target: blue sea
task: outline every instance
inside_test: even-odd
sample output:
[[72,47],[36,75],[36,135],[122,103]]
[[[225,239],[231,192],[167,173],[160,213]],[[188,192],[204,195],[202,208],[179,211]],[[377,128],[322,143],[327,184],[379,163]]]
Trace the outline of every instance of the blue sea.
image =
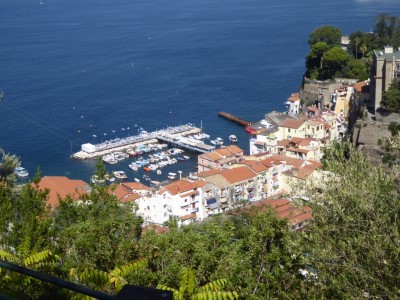
[[[309,50],[307,42],[308,35],[319,26],[332,25],[341,28],[344,35],[358,30],[371,32],[374,17],[381,12],[397,15],[400,11],[400,2],[396,0],[279,0],[28,0],[0,0],[0,89],[4,91],[5,98],[0,104],[0,145],[5,151],[20,156],[23,165],[33,174],[39,166],[43,175],[64,175],[74,179],[88,180],[95,169],[95,161],[78,161],[70,158],[71,154],[79,150],[82,143],[92,143],[136,133],[139,127],[149,131],[190,122],[203,127],[204,131],[214,137],[221,136],[227,143],[229,134],[235,134],[239,140],[238,145],[248,153],[248,136],[242,127],[216,116],[219,111],[226,111],[251,121],[261,119],[266,112],[284,109],[283,103],[290,94],[298,91],[304,70],[305,57]],[[171,167],[171,171],[182,170],[185,176],[195,168],[193,159]],[[126,162],[111,168],[129,171]],[[143,175],[130,172],[130,179]]]

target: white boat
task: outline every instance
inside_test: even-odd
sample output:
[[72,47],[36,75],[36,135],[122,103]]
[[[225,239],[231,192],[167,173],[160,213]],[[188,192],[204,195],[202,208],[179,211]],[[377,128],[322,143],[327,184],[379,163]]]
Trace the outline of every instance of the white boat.
[[95,184],[96,183],[104,183],[105,181],[105,179],[101,179],[96,175],[94,175],[92,176],[90,181]]
[[162,172],[159,168],[157,171],[158,176],[159,175],[163,174],[162,173]]
[[171,179],[175,179],[175,176],[169,175],[168,178]]
[[229,136],[229,140],[233,143],[236,143],[237,141],[237,137],[236,136],[232,134],[232,135]]
[[105,174],[104,177],[107,181],[114,182],[115,181],[115,177],[111,176],[109,175],[111,174]]
[[176,175],[176,173],[170,172],[169,171],[168,175],[173,176],[175,177]]
[[133,179],[137,182],[139,182],[141,181],[137,178],[135,178]]
[[138,171],[138,167],[134,162],[130,164],[129,163],[129,168],[130,168],[135,171]]
[[107,154],[103,156],[102,159],[105,162],[111,164],[116,164],[118,161],[114,156],[113,154]]
[[25,177],[29,176],[29,172],[24,168],[20,166],[20,167],[15,168],[14,170],[14,174],[15,174],[19,177]]
[[123,171],[114,171],[113,174],[115,177],[115,178],[120,179],[127,179],[127,176],[125,172]]

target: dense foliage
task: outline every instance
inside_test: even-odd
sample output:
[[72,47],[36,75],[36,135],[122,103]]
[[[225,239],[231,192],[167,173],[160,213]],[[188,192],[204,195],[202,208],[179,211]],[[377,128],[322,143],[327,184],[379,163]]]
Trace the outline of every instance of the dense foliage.
[[[396,48],[400,46],[400,18],[384,14],[380,14],[375,18],[373,32],[364,32],[358,31],[354,32],[349,35],[349,44],[346,50],[340,51],[341,39],[342,34],[340,29],[329,26],[325,26],[318,28],[310,34],[308,41],[311,49],[306,58],[306,76],[312,79],[325,80],[340,77],[352,78],[362,80],[367,80],[370,67],[372,63],[373,50],[383,49],[384,46],[390,45]],[[335,49],[331,54],[330,49]],[[344,55],[346,52],[348,56]]]
[[385,108],[391,110],[400,111],[400,85],[398,81],[394,79],[388,90],[382,94],[382,98],[381,105]]
[[[12,212],[2,215],[1,258],[70,280],[76,281],[111,294],[116,293],[126,283],[150,287],[156,287],[179,291],[184,299],[193,299],[214,293],[222,298],[238,295],[241,299],[324,299],[362,298],[366,295],[377,298],[395,299],[399,297],[400,235],[399,228],[400,201],[393,176],[386,174],[379,168],[371,166],[365,158],[348,144],[338,144],[327,151],[324,167],[333,174],[322,193],[311,192],[314,220],[305,232],[291,232],[286,220],[279,219],[272,210],[241,210],[208,219],[204,222],[179,228],[171,220],[169,232],[160,234],[152,230],[141,232],[141,218],[136,216],[135,207],[119,203],[111,193],[101,186],[93,186],[93,193],[80,203],[69,199],[61,200],[60,205],[55,211],[49,211],[44,204],[46,192],[37,191],[35,186],[1,185],[1,205]],[[1,290],[12,296],[37,299],[42,297],[71,298],[71,294],[27,279],[20,275],[2,270]],[[14,201],[21,207],[18,213],[13,209]],[[2,180],[12,182],[6,175]]]

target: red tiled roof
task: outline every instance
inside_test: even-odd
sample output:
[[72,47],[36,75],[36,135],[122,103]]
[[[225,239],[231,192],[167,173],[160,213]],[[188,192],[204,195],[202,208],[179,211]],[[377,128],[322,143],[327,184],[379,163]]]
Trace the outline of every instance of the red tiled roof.
[[211,169],[209,170],[203,171],[197,174],[197,176],[203,178],[207,177],[220,173],[220,170],[216,169]]
[[164,233],[169,232],[169,228],[168,227],[152,224],[148,225],[146,225],[142,227],[143,232],[146,232],[154,230],[155,232],[161,234],[159,233]]
[[132,190],[144,190],[149,191],[151,190],[150,187],[147,186],[141,183],[135,182],[123,182],[122,185],[127,187]]
[[77,200],[83,195],[87,194],[89,190],[90,192],[89,186],[87,183],[81,180],[72,180],[64,176],[45,176],[39,181],[38,186],[39,190],[49,189],[49,193],[47,201],[47,204],[54,208],[58,206],[58,196],[64,199],[68,194],[72,199]]
[[200,187],[206,186],[206,182],[200,180],[192,181],[182,179],[171,183],[172,184],[167,185],[164,187],[170,194],[175,195],[179,193],[190,191]]
[[362,92],[362,88],[367,85],[366,84],[363,80],[362,82],[359,82],[354,84],[354,88],[357,92],[361,93]]
[[304,120],[292,119],[287,118],[280,124],[278,125],[281,127],[289,128],[293,129],[297,129],[301,127],[304,123]]
[[267,168],[263,163],[259,161],[249,160],[245,160],[241,162],[241,164],[245,164],[248,167],[253,171],[256,173],[259,173],[268,170],[268,166]]
[[110,186],[110,190],[112,193],[120,202],[125,203],[137,200],[137,199],[142,198],[140,197],[142,196],[135,192],[131,192],[133,191],[127,187],[123,185],[118,184],[114,184]]
[[288,219],[291,225],[298,224],[306,220],[310,220],[312,217],[312,210],[309,206],[298,207],[294,207],[291,202],[287,199],[280,198],[282,199],[268,199],[253,203],[245,207],[247,208],[252,207],[270,207],[276,212],[278,217],[283,219],[284,218]]
[[252,178],[256,176],[256,173],[255,173],[247,167],[243,166],[244,167],[240,167],[231,169],[225,169],[221,171],[221,175],[231,184],[247,180]]
[[293,93],[292,92],[291,97],[290,96],[287,100],[292,102],[299,101],[300,101],[300,93]]

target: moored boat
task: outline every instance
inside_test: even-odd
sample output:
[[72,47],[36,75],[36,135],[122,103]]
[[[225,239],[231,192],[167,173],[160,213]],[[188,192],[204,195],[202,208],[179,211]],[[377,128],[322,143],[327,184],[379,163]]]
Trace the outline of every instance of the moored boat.
[[232,135],[229,136],[229,140],[233,143],[236,143],[237,141],[237,137],[236,136],[232,134]]
[[113,174],[115,177],[115,178],[120,179],[127,179],[127,176],[125,172],[123,171],[114,171]]
[[29,172],[24,168],[20,166],[14,169],[14,174],[15,174],[19,177],[25,177],[29,176]]

